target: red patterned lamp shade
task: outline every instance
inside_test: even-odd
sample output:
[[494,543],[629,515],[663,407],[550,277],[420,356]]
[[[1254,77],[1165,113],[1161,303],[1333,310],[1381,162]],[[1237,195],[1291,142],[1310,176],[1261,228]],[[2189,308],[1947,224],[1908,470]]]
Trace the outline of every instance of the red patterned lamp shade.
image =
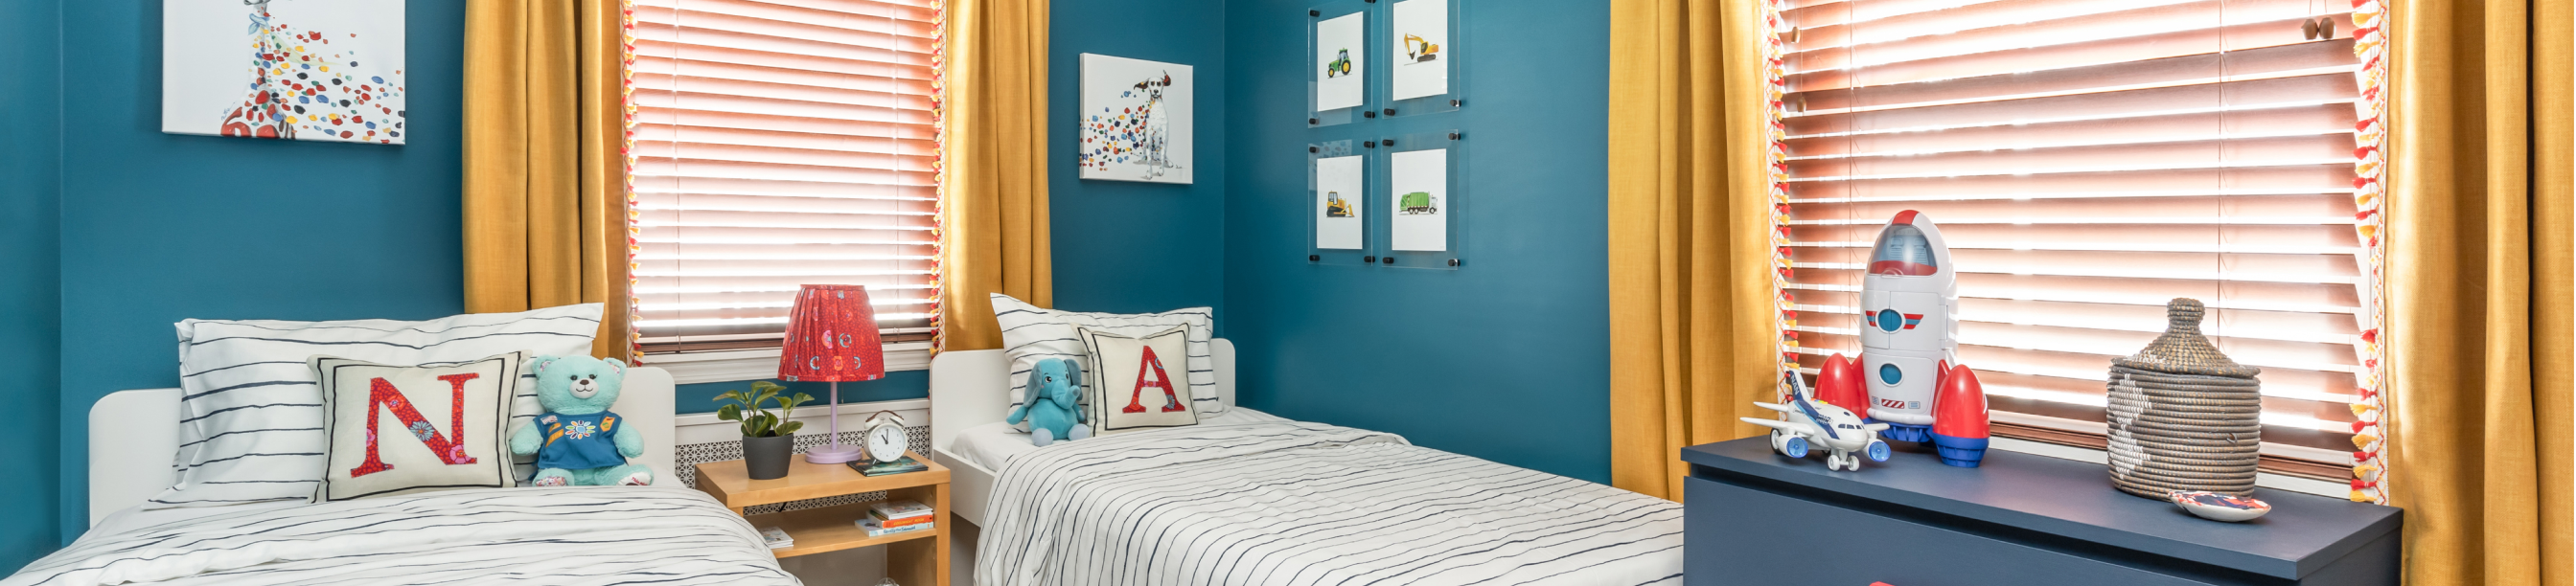
[[778,375],[787,381],[840,382],[875,380],[884,376],[882,343],[865,287],[857,285],[803,285],[789,316]]

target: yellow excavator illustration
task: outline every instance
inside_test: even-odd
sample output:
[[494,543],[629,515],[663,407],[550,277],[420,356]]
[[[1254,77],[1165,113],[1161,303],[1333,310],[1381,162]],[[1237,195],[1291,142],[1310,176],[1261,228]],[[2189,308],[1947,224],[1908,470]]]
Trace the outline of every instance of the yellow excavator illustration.
[[1431,43],[1417,35],[1407,34],[1404,39],[1409,58],[1416,63],[1431,61],[1438,59],[1439,45]]
[[1327,216],[1336,218],[1353,217],[1353,211],[1349,203],[1336,192],[1328,192]]

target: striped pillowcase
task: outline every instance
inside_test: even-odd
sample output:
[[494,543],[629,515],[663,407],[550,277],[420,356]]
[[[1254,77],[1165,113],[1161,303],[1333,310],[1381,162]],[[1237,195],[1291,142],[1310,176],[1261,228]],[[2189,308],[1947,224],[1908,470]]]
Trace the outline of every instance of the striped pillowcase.
[[[1188,326],[1186,376],[1189,396],[1201,418],[1222,414],[1224,406],[1217,393],[1212,354],[1212,309],[1207,307],[1188,308],[1153,314],[1121,314],[1068,312],[1037,307],[1000,293],[989,296],[1003,335],[1003,342],[1013,368],[1009,378],[1009,409],[1018,409],[1024,400],[1023,385],[1037,362],[1052,358],[1072,359],[1090,373],[1087,348],[1078,337],[1077,327],[1130,337],[1139,337],[1159,333],[1176,326]],[[1085,380],[1084,395],[1087,406],[1090,389]],[[1013,428],[1026,432],[1026,420]]]
[[[327,448],[321,392],[307,360],[318,354],[402,366],[474,360],[515,351],[541,355],[588,355],[604,306],[592,303],[505,314],[469,314],[422,322],[367,320],[327,322],[186,320],[177,324],[183,393],[179,451],[175,459],[178,483],[141,506],[151,509],[310,499],[322,477]],[[536,401],[533,373],[523,373],[515,385],[509,429],[514,429],[544,410]],[[515,462],[519,480],[534,474],[532,457]]]

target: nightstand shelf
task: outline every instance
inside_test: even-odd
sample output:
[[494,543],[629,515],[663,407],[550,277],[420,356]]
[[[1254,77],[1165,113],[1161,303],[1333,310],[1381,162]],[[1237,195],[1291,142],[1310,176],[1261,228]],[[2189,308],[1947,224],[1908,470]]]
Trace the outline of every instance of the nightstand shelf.
[[934,525],[934,529],[870,538],[855,522],[866,513],[869,503],[854,503],[824,508],[800,510],[749,516],[747,520],[757,527],[781,527],[796,540],[796,547],[772,551],[778,557],[783,558],[930,538],[945,530],[944,526]]
[[948,585],[949,551],[947,541],[951,526],[948,490],[951,474],[947,468],[922,455],[913,452],[907,455],[929,467],[926,471],[869,477],[840,464],[814,465],[797,456],[787,477],[771,480],[750,480],[743,460],[697,464],[697,487],[739,514],[752,506],[882,491],[888,500],[913,500],[933,507],[936,518],[930,530],[870,538],[856,523],[871,503],[858,503],[747,516],[754,527],[780,527],[795,540],[796,547],[774,550],[773,555],[783,558],[881,545],[887,546],[888,575],[904,585]]

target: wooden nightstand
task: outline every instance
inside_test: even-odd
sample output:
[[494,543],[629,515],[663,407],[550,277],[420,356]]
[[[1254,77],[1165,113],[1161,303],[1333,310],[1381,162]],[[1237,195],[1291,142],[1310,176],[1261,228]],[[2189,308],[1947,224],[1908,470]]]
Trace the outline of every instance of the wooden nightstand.
[[796,547],[772,551],[782,558],[885,544],[889,576],[904,586],[948,586],[951,549],[947,546],[950,533],[949,469],[920,454],[908,453],[914,460],[928,465],[927,471],[869,477],[841,464],[817,465],[796,456],[787,477],[771,480],[749,480],[743,460],[697,464],[697,487],[740,514],[749,506],[884,491],[888,500],[914,500],[934,508],[934,529],[872,538],[856,525],[870,502],[748,516],[754,527],[782,527],[794,539]]

